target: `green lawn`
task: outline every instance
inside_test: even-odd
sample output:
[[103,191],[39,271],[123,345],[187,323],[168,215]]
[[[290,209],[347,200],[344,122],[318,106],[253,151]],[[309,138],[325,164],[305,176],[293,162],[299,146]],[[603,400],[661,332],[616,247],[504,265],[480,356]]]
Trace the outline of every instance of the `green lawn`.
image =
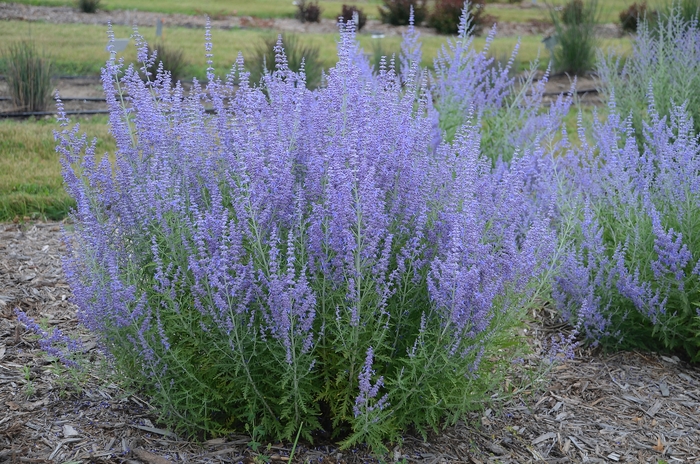
[[[263,18],[278,17],[294,17],[296,9],[291,0],[192,0],[184,1],[162,0],[152,0],[145,2],[138,0],[101,0],[101,8],[108,10],[116,10],[133,9],[165,13],[196,14],[207,14],[213,17],[224,15],[254,16]],[[519,3],[512,4],[502,1],[503,7],[486,7],[487,13],[494,16],[500,21],[524,22],[535,19],[549,21],[549,14],[547,8],[521,8],[532,4],[532,0],[523,0]],[[378,7],[384,3],[380,0],[319,0],[323,18],[334,19],[340,14],[343,3],[359,6],[370,18],[379,19]],[[618,22],[620,12],[630,6],[635,0],[599,0],[602,22]],[[36,5],[61,6],[75,6],[75,0],[12,0],[21,3]],[[569,0],[537,0],[538,5],[562,5]],[[665,4],[667,0],[649,0],[648,4],[653,7]],[[434,1],[429,1],[429,9],[433,7]]]
[[[28,23],[21,21],[3,21],[0,30],[0,43],[9,43],[15,40],[30,39],[51,58],[56,67],[55,73],[64,75],[87,74],[98,74],[108,56],[105,47],[107,43],[106,27],[97,25],[75,24]],[[214,29],[212,33],[214,60],[214,66],[220,74],[226,73],[240,50],[245,57],[250,57],[256,45],[263,37],[273,35],[273,31],[246,29],[234,29],[230,30]],[[184,72],[184,76],[195,76],[201,79],[205,73],[204,30],[174,27],[168,28],[164,36],[165,44],[182,49],[189,65]],[[336,63],[336,50],[337,34],[304,34],[303,40],[319,46],[323,65],[327,69]],[[519,61],[523,66],[540,56],[543,68],[549,58],[539,36],[527,36],[522,38]],[[361,34],[358,40],[367,53],[372,53],[373,47],[379,45],[386,54],[400,51],[400,37],[386,37],[382,39],[372,39],[369,35]],[[426,36],[422,38],[424,59],[422,65],[431,66],[439,48],[447,41],[446,37]],[[496,57],[509,55],[517,41],[516,37],[498,38],[493,42],[491,50]],[[616,47],[624,52],[630,49],[630,38],[603,40],[602,48]],[[115,37],[129,37],[132,29],[124,26],[114,26]],[[137,58],[133,45],[121,54],[128,64]],[[142,28],[141,32],[148,41],[155,41],[155,28]],[[481,49],[486,41],[482,36],[473,40],[477,49]],[[0,73],[6,68],[0,57]]]
[[[167,13],[192,14],[207,14],[213,17],[224,15],[253,16],[264,18],[279,17],[294,17],[297,8],[292,4],[292,0],[194,0],[184,1],[162,0],[150,0],[146,2],[139,0],[102,0],[100,4],[102,9],[111,10],[138,9],[137,10]],[[371,18],[379,19],[377,6],[382,4],[382,0],[322,0],[318,3],[322,9],[322,16],[333,20],[340,14],[343,4],[357,5]],[[15,0],[19,3],[49,6],[75,6],[75,0]]]
[[[68,210],[74,203],[68,196],[63,187],[59,157],[55,150],[53,131],[59,128],[55,118],[36,120],[0,120],[0,221],[7,221],[15,218],[32,217],[36,216],[57,219],[64,217]],[[97,152],[114,152],[116,146],[108,131],[107,118],[103,116],[78,120],[82,131],[86,132],[90,138],[98,137]]]

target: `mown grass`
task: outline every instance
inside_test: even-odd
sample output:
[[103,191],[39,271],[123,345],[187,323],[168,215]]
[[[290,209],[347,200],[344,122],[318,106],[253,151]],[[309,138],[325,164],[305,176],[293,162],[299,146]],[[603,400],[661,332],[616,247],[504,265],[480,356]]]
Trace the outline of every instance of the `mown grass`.
[[[0,221],[9,221],[26,217],[35,218],[62,219],[75,204],[64,190],[58,153],[56,153],[53,132],[58,126],[54,118],[35,120],[0,120]],[[115,143],[108,131],[107,118],[103,116],[76,120],[80,124],[81,130],[98,139],[97,152],[115,152]]]
[[[72,24],[28,23],[21,21],[3,21],[0,30],[0,43],[9,43],[16,40],[30,38],[36,43],[37,47],[51,57],[56,73],[61,75],[98,74],[108,56],[105,47],[107,43],[106,28],[100,25]],[[247,29],[222,30],[216,28],[212,31],[214,66],[222,76],[229,68],[240,50],[245,57],[252,57],[256,46],[263,38],[276,34],[272,31]],[[182,75],[186,78],[193,76],[202,79],[206,68],[206,61],[204,49],[204,31],[200,29],[175,27],[166,29],[163,38],[166,45],[182,49],[187,63]],[[319,47],[322,65],[327,69],[336,63],[336,50],[337,34],[304,34],[301,40]],[[522,38],[519,61],[525,65],[540,55],[543,69],[549,59],[539,36],[527,36]],[[369,54],[372,50],[372,43],[381,40],[383,50],[390,52],[400,50],[401,36],[373,39],[367,34],[359,34],[359,42]],[[446,37],[423,36],[423,66],[431,66],[438,50],[446,41]],[[515,37],[496,38],[491,49],[494,56],[510,54],[517,40]],[[603,40],[603,48],[614,46],[622,49],[623,53],[631,48],[630,38]],[[131,28],[123,26],[114,26],[115,37],[129,37],[132,32]],[[135,48],[131,46],[121,54],[127,63],[136,60]],[[155,42],[155,27],[139,29],[149,42]],[[474,42],[478,50],[484,46],[485,38],[477,37]],[[6,63],[0,61],[0,74],[6,67]]]
[[[101,2],[100,8],[107,10],[123,10],[127,9],[165,13],[192,14],[207,14],[212,17],[218,17],[223,15],[252,16],[263,18],[282,17],[293,17],[298,9],[292,4],[292,0],[195,0],[184,1],[162,0],[150,0],[146,2],[139,0],[109,0]],[[322,17],[332,19],[337,18],[341,11],[343,4],[353,4],[361,8],[370,18],[379,19],[377,7],[382,4],[382,0],[322,0],[318,2],[322,9]],[[75,6],[75,0],[19,0],[16,2],[33,5],[56,6]]]
[[[241,16],[254,16],[262,18],[281,17],[294,17],[296,9],[291,0],[192,0],[175,2],[171,0],[153,0],[146,2],[139,0],[110,0],[101,2],[101,8],[108,10],[116,10],[133,9],[164,13],[195,14],[207,14],[212,17],[217,17],[234,14]],[[509,4],[504,2],[498,7],[487,5],[487,12],[501,21],[518,22],[526,22],[532,20],[540,20],[549,21],[549,15],[546,8],[520,8],[532,4],[532,0],[522,0],[521,4]],[[322,18],[335,19],[340,14],[343,3],[360,6],[370,19],[379,19],[378,6],[382,4],[382,0],[320,0],[319,4],[322,8]],[[607,0],[601,3],[601,22],[619,22],[619,13],[630,6],[633,0]],[[52,6],[75,6],[74,0],[12,0],[19,3]],[[549,4],[555,6],[563,5],[569,0],[539,0],[538,5]],[[648,2],[652,8],[666,4],[665,0],[652,0]]]

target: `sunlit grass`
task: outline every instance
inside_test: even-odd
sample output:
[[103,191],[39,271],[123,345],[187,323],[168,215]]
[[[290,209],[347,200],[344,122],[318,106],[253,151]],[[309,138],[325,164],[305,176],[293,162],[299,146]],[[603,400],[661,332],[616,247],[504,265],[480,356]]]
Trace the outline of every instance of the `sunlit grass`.
[[[6,221],[26,216],[59,219],[65,216],[74,203],[64,190],[58,153],[57,155],[52,131],[59,128],[54,118],[40,120],[0,120],[0,221]],[[78,120],[82,131],[86,132],[90,138],[98,137],[97,153],[114,152],[115,143],[108,131],[106,116]]]
[[[224,15],[253,16],[262,18],[283,17],[294,17],[296,9],[291,0],[198,0],[194,1],[152,0],[145,2],[138,0],[108,0],[101,3],[101,7],[108,10],[122,10],[127,9],[165,13],[194,14],[202,15],[207,14],[212,17],[218,17]],[[501,21],[518,22],[527,22],[531,20],[549,20],[548,10],[542,6],[549,5],[560,6],[568,0],[537,0],[537,7],[532,7],[532,0],[523,0],[513,4],[503,2],[497,7],[487,3],[486,12]],[[323,18],[336,19],[340,13],[343,4],[351,4],[362,8],[370,19],[379,19],[378,6],[382,4],[382,0],[319,0]],[[607,0],[601,3],[601,21],[608,23],[618,22],[620,12],[630,6],[633,0]],[[74,0],[13,0],[23,4],[54,6],[75,6]],[[665,4],[665,0],[652,0],[648,2],[652,8]],[[428,1],[430,9],[433,2]]]
[[[4,21],[0,30],[0,44],[24,38],[32,38],[39,48],[50,56],[59,74],[97,74],[108,57],[105,47],[107,43],[106,28],[98,25],[72,24],[27,23],[20,21]],[[256,46],[263,38],[275,34],[275,31],[244,29],[224,30],[215,28],[212,33],[214,59],[214,67],[221,76],[230,68],[240,50],[245,57],[251,57]],[[163,38],[166,45],[182,49],[188,64],[182,76],[203,78],[206,67],[203,29],[173,27],[166,30]],[[335,65],[337,34],[303,34],[302,40],[319,47],[322,65],[327,69]],[[544,69],[549,58],[539,36],[522,37],[519,61],[523,66],[540,56]],[[401,36],[373,39],[367,34],[360,34],[358,38],[362,47],[370,54],[372,50],[372,41],[381,40],[383,51],[399,53]],[[423,36],[423,66],[431,66],[439,48],[446,42],[447,38],[439,36]],[[491,47],[491,53],[495,56],[510,54],[518,39],[514,37],[496,38]],[[604,49],[612,46],[621,49],[623,53],[631,48],[630,38],[608,39],[601,41]],[[136,60],[136,49],[131,45],[125,52],[118,54],[128,63]],[[124,26],[114,26],[115,37],[130,37],[132,29]],[[155,41],[155,28],[142,28],[140,31],[148,41]],[[485,44],[485,37],[476,37],[473,44],[480,50]],[[0,62],[0,73],[5,64]]]
[[[253,16],[262,18],[283,17],[294,17],[296,9],[291,0],[198,0],[194,1],[152,0],[146,2],[139,0],[108,0],[101,2],[101,8],[108,10],[123,10],[127,9],[165,13],[192,14],[207,14],[213,17],[224,15]],[[379,15],[377,7],[382,4],[382,0],[320,0],[323,18],[336,19],[340,13],[343,4],[352,4],[362,8],[369,18],[378,19]],[[35,5],[56,6],[75,6],[75,2],[71,0],[16,0],[20,3]]]

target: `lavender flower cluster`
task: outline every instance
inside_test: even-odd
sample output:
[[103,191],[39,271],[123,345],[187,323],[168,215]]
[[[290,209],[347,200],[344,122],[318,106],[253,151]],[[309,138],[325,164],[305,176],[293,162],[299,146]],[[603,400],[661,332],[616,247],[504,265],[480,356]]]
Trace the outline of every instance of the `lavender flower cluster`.
[[[449,143],[443,139],[432,97],[442,84],[429,85],[427,73],[420,69],[416,30],[410,28],[403,48],[407,67],[398,72],[390,62],[373,75],[350,24],[340,24],[337,65],[328,71],[323,88],[307,90],[303,68],[298,74],[289,70],[281,41],[277,45],[276,70],[264,76],[260,86],[250,82],[241,55],[223,80],[211,68],[212,45],[207,33],[206,50],[209,62],[206,86],[196,81],[188,93],[163,70],[143,82],[151,60],[144,40],[135,33],[141,69],[126,67],[112,55],[102,75],[117,152],[112,163],[62,118],[63,129],[57,134],[67,188],[76,200],[76,228],[64,266],[78,305],[80,321],[98,335],[120,369],[150,393],[169,422],[178,428],[216,433],[252,426],[277,439],[289,439],[302,426],[302,436],[328,426],[348,446],[362,442],[380,448],[383,440],[410,426],[434,426],[472,407],[482,360],[536,296],[556,242],[549,215],[529,209],[529,162],[520,158],[493,171],[490,160],[480,155],[480,113],[473,110]],[[482,98],[498,100],[503,92],[500,86],[486,92]]]
[[[84,325],[96,333],[118,368],[151,396],[166,422],[177,429],[214,434],[249,428],[277,440],[324,431],[348,446],[365,443],[378,450],[408,427],[424,430],[455,419],[484,400],[494,351],[509,343],[524,311],[551,290],[553,300],[579,333],[595,343],[684,350],[697,360],[700,317],[695,303],[700,300],[700,243],[695,232],[700,221],[700,160],[697,136],[685,107],[675,107],[669,120],[660,116],[652,96],[640,149],[631,120],[620,117],[612,98],[609,118],[594,125],[592,144],[580,128],[581,148],[569,145],[562,120],[571,107],[571,96],[562,96],[546,110],[541,108],[545,82],[526,78],[518,88],[506,68],[495,68],[486,50],[474,52],[464,14],[458,38],[442,50],[432,74],[420,67],[420,41],[413,25],[404,36],[400,70],[385,60],[376,74],[356,41],[353,23],[339,24],[338,63],[325,74],[322,88],[308,90],[304,70],[290,71],[281,39],[276,46],[276,70],[251,83],[241,55],[223,79],[212,68],[213,45],[206,30],[207,80],[187,91],[161,68],[154,77],[147,72],[154,59],[141,36],[135,33],[141,69],[116,60],[114,51],[102,74],[117,151],[112,162],[61,116],[62,130],[56,133],[67,189],[76,200],[76,232],[67,238],[69,252],[63,263]],[[573,335],[551,340],[551,357],[571,356]]]
[[568,171],[564,185],[566,204],[562,208],[575,232],[561,239],[571,240],[571,251],[563,261],[555,283],[553,295],[565,317],[576,322],[589,340],[617,348],[636,348],[683,351],[691,360],[700,361],[700,315],[696,302],[700,300],[700,244],[697,233],[700,222],[700,149],[699,140],[685,106],[675,107],[669,118],[662,118],[657,111],[653,93],[649,90],[648,122],[644,123],[642,147],[637,141],[631,116],[621,119],[613,99],[610,104],[610,113],[605,123],[597,121],[593,129],[594,143],[568,153]]

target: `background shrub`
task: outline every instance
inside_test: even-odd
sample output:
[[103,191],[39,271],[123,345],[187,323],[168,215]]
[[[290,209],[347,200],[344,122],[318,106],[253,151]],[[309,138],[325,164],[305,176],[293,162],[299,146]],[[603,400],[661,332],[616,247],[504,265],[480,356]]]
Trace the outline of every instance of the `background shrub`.
[[382,22],[394,25],[408,25],[409,23],[411,8],[413,8],[414,20],[415,25],[421,25],[427,15],[427,11],[426,0],[383,0],[383,5],[379,6],[379,11]]
[[614,94],[617,107],[622,115],[632,114],[632,122],[638,138],[642,136],[644,120],[647,116],[648,106],[648,96],[651,91],[655,97],[655,111],[664,116],[670,116],[675,106],[685,103],[693,119],[696,133],[700,133],[700,29],[697,22],[686,22],[679,8],[675,8],[669,17],[662,13],[656,25],[651,25],[646,22],[641,23],[633,44],[632,52],[623,65],[620,57],[613,53],[607,56],[599,55],[598,73],[602,92],[609,98]]
[[561,230],[574,230],[572,235],[561,233],[560,238],[572,242],[572,251],[564,261],[556,281],[554,296],[561,311],[592,343],[615,349],[639,348],[655,351],[669,351],[680,354],[696,362],[700,359],[700,313],[695,302],[700,301],[700,241],[696,235],[700,217],[700,149],[685,107],[674,107],[668,117],[660,118],[653,97],[648,107],[648,123],[638,143],[627,121],[622,119],[612,103],[610,115],[605,123],[596,121],[593,131],[594,145],[585,145],[569,154],[569,175],[562,183],[564,191],[560,205],[565,221]]
[[148,52],[150,56],[155,54],[155,58],[148,68],[148,71],[152,77],[155,77],[160,66],[162,65],[164,71],[169,71],[173,82],[179,80],[183,75],[184,70],[187,65],[184,55],[184,51],[181,49],[167,46],[161,41],[152,46],[149,45]]
[[[253,427],[261,437],[289,440],[299,430],[308,439],[322,428],[346,448],[362,442],[378,450],[409,427],[422,432],[459,419],[467,410],[480,408],[518,349],[515,327],[542,290],[554,241],[548,217],[528,212],[523,165],[497,171],[479,154],[479,125],[464,124],[451,142],[434,144],[431,96],[415,79],[402,84],[393,72],[363,75],[354,34],[341,28],[338,65],[329,71],[327,85],[312,92],[288,66],[280,43],[276,58],[277,70],[263,81],[264,89],[250,86],[241,56],[225,81],[208,72],[208,85],[184,96],[181,89],[144,83],[133,66],[123,72],[113,52],[102,76],[117,147],[115,166],[101,160],[75,129],[64,128],[58,135],[68,192],[78,201],[66,272],[83,322],[113,355],[117,367],[153,398],[166,422],[178,430],[216,434]],[[131,98],[128,112],[123,111],[116,81]],[[137,36],[138,57],[147,57],[144,41]],[[205,114],[204,102],[214,107],[215,115]]]
[[15,106],[18,110],[30,112],[40,112],[45,110],[51,98],[51,61],[39,52],[33,42],[22,41],[9,45],[5,51],[5,58],[7,69],[6,74],[10,95]]
[[318,87],[322,81],[323,70],[319,47],[305,42],[296,35],[290,34],[283,34],[277,37],[269,37],[261,41],[256,47],[253,55],[247,66],[251,74],[251,82],[259,83],[265,73],[272,73],[276,68],[276,58],[279,46],[283,47],[287,61],[286,65],[294,72],[299,72],[303,61],[306,78],[306,85],[312,89]]
[[633,33],[637,32],[638,26],[638,22],[646,20],[648,15],[657,14],[648,9],[646,2],[638,3],[635,2],[628,8],[622,11],[619,16],[621,25],[624,31],[627,32]]
[[354,20],[354,15],[357,14],[356,30],[359,31],[364,27],[366,23],[367,17],[363,10],[354,5],[347,5],[343,4],[342,7],[341,16],[346,23],[351,20]]
[[77,0],[78,10],[84,13],[94,13],[98,10],[100,6],[101,0]]
[[553,8],[550,9],[550,15],[555,26],[555,33],[556,45],[554,51],[554,67],[557,72],[567,72],[576,74],[588,71],[594,67],[598,42],[597,42],[595,29],[598,22],[599,9],[597,0],[570,0],[560,12]]
[[297,11],[296,15],[297,19],[303,23],[306,22],[320,22],[322,9],[318,4],[318,1],[304,0],[297,0]]
[[[443,34],[457,34],[459,29],[460,19],[464,5],[464,0],[436,0],[433,11],[428,20],[428,25]],[[485,0],[480,0],[469,3],[469,10],[470,18],[467,30],[468,34],[476,34],[480,32],[487,20],[487,15],[485,15]]]

